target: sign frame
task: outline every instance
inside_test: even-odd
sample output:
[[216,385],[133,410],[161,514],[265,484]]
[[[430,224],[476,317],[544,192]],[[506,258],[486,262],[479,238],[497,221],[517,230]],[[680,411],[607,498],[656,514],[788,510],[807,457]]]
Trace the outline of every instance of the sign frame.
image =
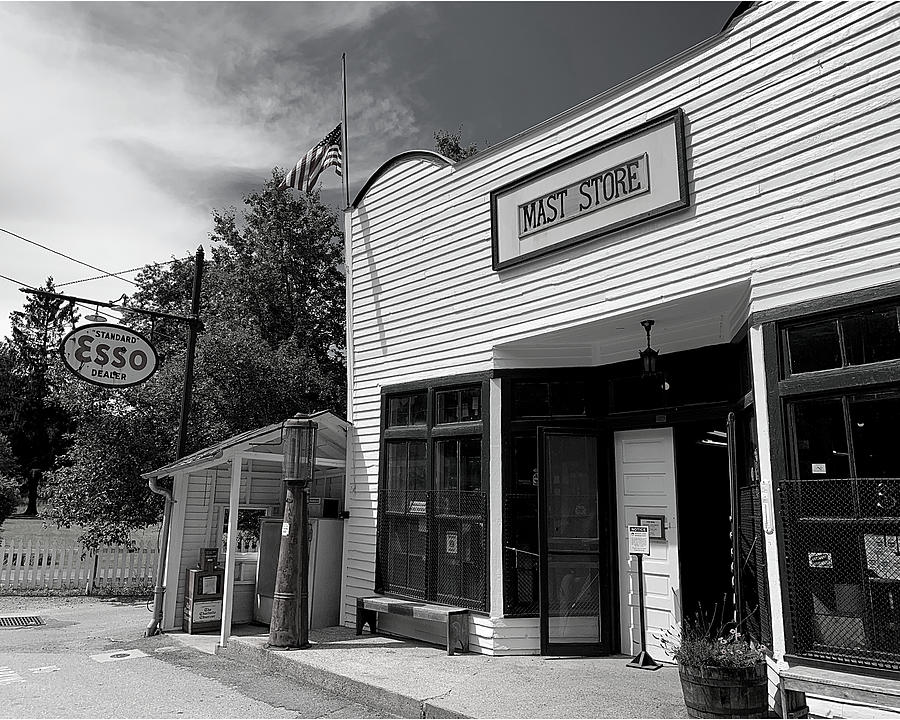
[[[105,322],[103,323],[91,323],[78,326],[65,335],[60,342],[58,350],[63,364],[69,372],[82,381],[104,388],[117,389],[135,386],[147,381],[155,374],[159,367],[159,357],[155,347],[141,332],[125,326]],[[136,381],[117,384],[99,382],[76,371],[69,362],[66,356],[66,344],[72,336],[77,333],[92,329],[93,328],[109,328],[114,331],[127,332],[135,336],[145,343],[152,353],[152,358],[153,368],[150,373]]]
[[637,524],[649,527],[649,540],[666,540],[666,519],[665,515],[651,515],[637,514]]
[[627,525],[628,535],[628,554],[633,555],[650,556],[650,538],[649,527],[644,525]]
[[[639,125],[602,141],[552,164],[535,171],[491,191],[490,196],[492,263],[493,270],[498,271],[605,236],[667,214],[688,208],[691,204],[688,185],[685,119],[683,108],[678,107]],[[505,260],[500,260],[500,242],[498,234],[498,197],[548,176],[635,137],[663,126],[674,122],[675,138],[675,150],[678,180],[679,198],[673,202],[552,244]]]

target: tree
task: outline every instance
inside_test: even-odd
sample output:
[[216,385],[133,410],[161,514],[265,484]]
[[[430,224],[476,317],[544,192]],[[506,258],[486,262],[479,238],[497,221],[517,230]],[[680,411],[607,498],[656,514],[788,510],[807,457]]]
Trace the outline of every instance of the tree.
[[0,432],[0,475],[10,478],[14,478],[19,475],[18,464],[10,443],[8,437],[4,434]]
[[[23,488],[28,495],[27,515],[36,515],[39,485],[43,474],[52,467],[56,457],[63,449],[65,444],[64,434],[70,427],[70,418],[52,398],[53,387],[51,368],[55,362],[57,349],[62,339],[78,318],[71,303],[55,298],[30,294],[23,309],[10,314],[12,336],[5,353],[4,365],[8,364],[11,413],[3,430],[7,433],[24,478]],[[54,292],[53,280],[49,277],[43,290]]]
[[435,150],[455,162],[465,159],[474,155],[478,152],[478,148],[476,144],[472,144],[467,147],[463,147],[461,139],[462,133],[462,126],[461,124],[456,132],[442,130],[438,130],[433,133]]
[[[317,194],[294,195],[290,189],[279,189],[282,173],[276,169],[260,191],[247,194],[241,218],[234,210],[213,213],[212,252],[204,267],[201,308],[204,330],[198,337],[187,452],[219,441],[239,432],[282,420],[296,413],[328,409],[343,412],[345,401],[344,339],[344,280],[341,268],[343,246],[334,212],[322,204]],[[160,368],[148,382],[131,388],[114,390],[85,385],[72,377],[59,397],[65,408],[75,416],[78,428],[70,435],[71,446],[50,479],[49,515],[60,524],[78,524],[86,528],[82,539],[89,547],[126,541],[131,530],[152,523],[160,516],[162,501],[151,493],[139,474],[173,461],[185,360],[185,326],[175,321],[150,322],[147,317],[131,312],[128,324],[152,336],[161,358]],[[163,265],[149,266],[136,278],[140,288],[128,301],[128,306],[150,308],[174,314],[187,314],[195,259],[191,256]]]
[[18,500],[19,496],[17,482],[1,474],[0,475],[0,526],[9,517],[14,514],[18,506]]
[[0,525],[17,510],[19,501],[18,481],[14,479],[18,474],[17,469],[17,462],[7,437],[0,432]]

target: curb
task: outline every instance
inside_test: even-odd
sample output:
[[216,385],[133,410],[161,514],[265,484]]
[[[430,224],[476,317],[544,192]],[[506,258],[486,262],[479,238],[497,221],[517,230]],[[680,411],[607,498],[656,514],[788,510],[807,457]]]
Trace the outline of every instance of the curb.
[[354,679],[298,661],[295,650],[271,650],[231,637],[226,648],[217,646],[215,651],[217,655],[253,665],[260,669],[316,686],[359,703],[401,718],[419,719],[423,718],[452,719],[470,717],[439,706],[429,700],[423,700]]

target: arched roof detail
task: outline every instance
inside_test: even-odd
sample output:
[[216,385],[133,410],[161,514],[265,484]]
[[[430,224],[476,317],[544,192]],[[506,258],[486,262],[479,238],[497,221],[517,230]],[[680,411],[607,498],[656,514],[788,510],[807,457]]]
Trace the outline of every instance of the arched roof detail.
[[382,175],[395,166],[408,161],[423,160],[439,167],[453,166],[453,161],[437,152],[425,150],[412,150],[403,152],[386,161],[371,175],[356,196],[351,205],[351,209],[356,209],[368,191]]

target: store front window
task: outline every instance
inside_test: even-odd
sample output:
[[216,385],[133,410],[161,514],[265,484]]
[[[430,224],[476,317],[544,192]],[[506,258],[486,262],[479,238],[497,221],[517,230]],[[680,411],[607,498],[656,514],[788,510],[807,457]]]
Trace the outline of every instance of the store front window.
[[479,383],[462,387],[434,388],[386,395],[381,476],[379,491],[376,591],[396,596],[487,610],[487,489],[484,458],[483,385]]
[[[856,311],[818,321],[782,328],[783,358],[782,374],[793,381],[784,402],[788,452],[788,477],[779,487],[794,653],[815,658],[900,670],[900,458],[896,451],[896,428],[900,415],[900,386],[883,373],[900,358],[900,329],[896,306]],[[856,370],[881,363],[880,375]],[[828,388],[823,391],[822,371],[829,372]]]

